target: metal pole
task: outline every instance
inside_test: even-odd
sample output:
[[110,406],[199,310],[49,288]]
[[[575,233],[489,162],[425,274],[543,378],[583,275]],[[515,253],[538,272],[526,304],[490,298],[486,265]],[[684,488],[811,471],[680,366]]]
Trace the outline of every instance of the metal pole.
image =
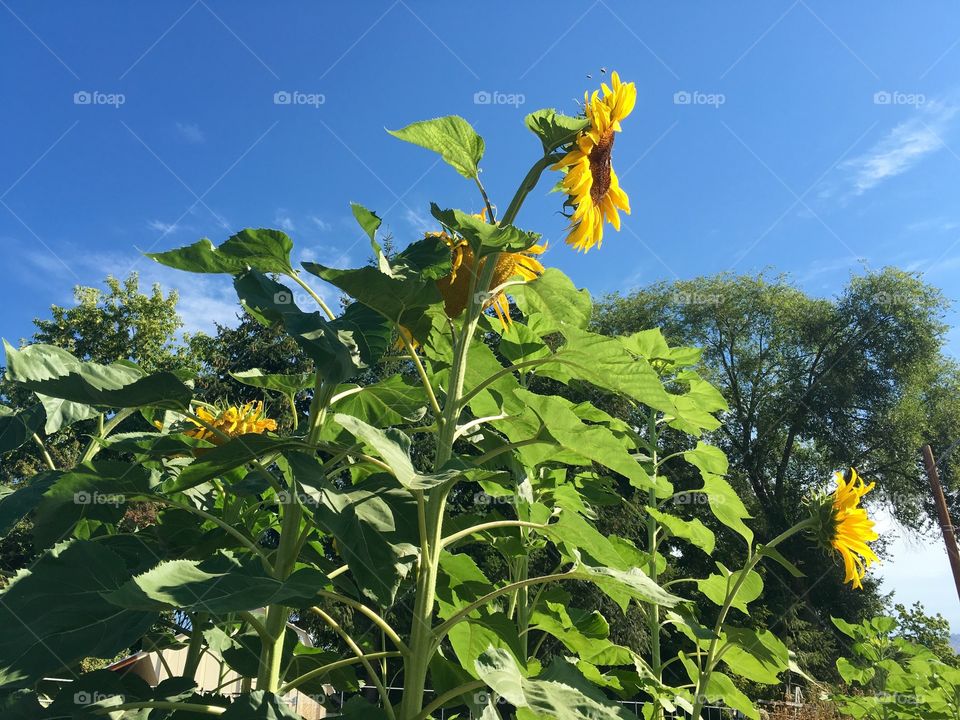
[[925,445],[922,450],[924,462],[935,504],[937,508],[938,516],[958,595],[960,599],[960,556],[953,524],[951,520],[943,491],[939,478],[937,466],[930,445]]

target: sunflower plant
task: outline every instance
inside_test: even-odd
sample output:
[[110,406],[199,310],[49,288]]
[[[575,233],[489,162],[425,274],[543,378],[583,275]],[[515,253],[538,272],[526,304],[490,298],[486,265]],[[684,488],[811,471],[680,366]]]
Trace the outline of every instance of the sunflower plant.
[[[605,222],[617,227],[629,204],[612,167],[613,144],[636,100],[636,88],[613,74],[609,85],[587,97],[580,118],[542,109],[525,118],[542,149],[500,216],[479,179],[485,142],[462,117],[439,117],[392,132],[401,139],[435,152],[478,189],[478,213],[430,205],[438,228],[388,258],[378,240],[380,217],[356,203],[351,210],[370,243],[373,263],[348,270],[291,261],[292,239],[278,230],[246,229],[217,245],[207,240],[149,256],[180,271],[231,275],[242,308],[256,320],[288,334],[314,363],[311,374],[285,375],[238,368],[234,378],[263,390],[265,402],[218,408],[198,400],[188,373],[147,373],[126,361],[99,366],[51,346],[6,347],[7,377],[37,395],[37,406],[0,417],[0,452],[34,441],[42,447],[58,430],[80,419],[98,418],[98,429],[76,467],[57,467],[46,453],[48,470],[7,486],[0,498],[0,532],[30,515],[38,560],[8,580],[0,595],[0,683],[4,718],[297,718],[287,699],[296,691],[323,700],[331,687],[354,696],[335,711],[344,718],[419,720],[435,717],[635,718],[619,700],[640,699],[647,719],[677,710],[697,718],[706,702],[723,702],[757,719],[756,708],[730,676],[774,684],[791,663],[786,646],[770,633],[731,623],[763,589],[758,565],[767,558],[792,567],[775,549],[785,537],[806,530],[854,561],[848,571],[861,578],[870,534],[857,506],[865,489],[854,483],[812,502],[810,518],[771,542],[756,543],[745,507],[726,480],[726,457],[706,441],[727,404],[697,369],[698,351],[669,345],[657,329],[611,338],[590,331],[591,296],[550,266],[541,236],[516,225],[524,200],[548,170],[559,172],[570,220],[568,244],[585,251],[601,243]],[[666,538],[689,543],[689,552],[713,552],[715,536],[702,521],[669,512],[678,498],[669,471],[679,461],[698,469],[703,485],[695,490],[727,533],[744,541],[744,566],[702,578],[664,580]],[[184,658],[156,688],[132,675],[109,670],[81,673],[81,660],[183,645]],[[613,618],[580,601],[592,587],[622,613],[638,608],[649,626],[649,652],[616,644],[609,635]],[[598,530],[598,508],[621,502],[638,512],[647,536],[623,537]],[[217,662],[225,679],[219,688],[195,685],[201,662]],[[581,398],[584,391],[629,408],[634,425]],[[153,507],[152,519],[131,529],[120,522],[132,503]],[[318,279],[350,298],[338,315],[323,300]],[[268,409],[284,402],[294,411],[293,428],[280,432]],[[667,430],[686,439],[686,451],[663,456],[661,435]],[[320,646],[294,627],[309,615],[324,629]],[[319,309],[300,308],[293,290],[307,294]],[[239,693],[221,691],[239,677]]]

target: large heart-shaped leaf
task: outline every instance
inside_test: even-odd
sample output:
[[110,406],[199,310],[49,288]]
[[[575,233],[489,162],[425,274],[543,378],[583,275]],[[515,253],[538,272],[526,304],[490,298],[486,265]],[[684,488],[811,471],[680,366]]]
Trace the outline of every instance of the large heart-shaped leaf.
[[439,153],[443,159],[463,176],[472,179],[478,177],[478,164],[484,153],[484,141],[466,120],[458,116],[447,116],[413,123],[398,130],[387,130],[390,134],[400,139]]

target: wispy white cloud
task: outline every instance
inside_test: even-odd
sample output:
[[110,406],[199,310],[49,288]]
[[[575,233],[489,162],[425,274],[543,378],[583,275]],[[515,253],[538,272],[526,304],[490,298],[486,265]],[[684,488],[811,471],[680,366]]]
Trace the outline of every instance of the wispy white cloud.
[[204,134],[197,124],[193,123],[186,123],[176,122],[176,128],[181,137],[187,142],[193,144],[201,144],[205,142],[206,138]]
[[184,322],[184,331],[214,333],[217,325],[233,326],[237,324],[237,316],[240,311],[235,292],[229,278],[223,276],[194,274],[179,271],[142,258],[135,252],[91,252],[76,246],[59,246],[57,252],[63,263],[47,253],[26,250],[21,256],[24,265],[38,269],[37,277],[44,277],[43,286],[49,286],[51,277],[55,285],[65,289],[56,302],[69,304],[72,300],[70,293],[79,276],[82,285],[98,287],[108,275],[123,279],[134,269],[139,273],[141,290],[146,290],[157,283],[166,291],[175,290],[179,296],[178,310]]
[[941,233],[948,232],[955,229],[960,228],[960,221],[950,219],[942,217],[933,217],[909,223],[905,226],[905,230],[909,233]]
[[827,275],[831,275],[842,272],[848,274],[859,267],[863,267],[865,264],[864,259],[853,256],[843,256],[830,260],[816,260],[810,263],[805,271],[798,274],[798,281],[802,284],[808,283]]
[[403,216],[404,219],[416,234],[421,234],[426,232],[435,231],[437,228],[437,222],[431,217],[429,217],[420,211],[407,208]]
[[329,232],[334,227],[330,223],[315,215],[310,218],[316,227],[318,229],[323,232]]
[[957,104],[940,101],[930,101],[918,108],[915,116],[897,125],[864,154],[841,164],[840,169],[846,172],[854,195],[861,195],[884,181],[905,173],[927,156],[945,148],[942,137],[948,132],[960,108]]
[[294,232],[296,228],[295,224],[291,217],[282,210],[278,210],[275,216],[274,221],[277,227],[287,232]]
[[174,232],[178,229],[180,225],[168,223],[155,219],[148,222],[148,227],[152,230],[165,234],[169,234]]

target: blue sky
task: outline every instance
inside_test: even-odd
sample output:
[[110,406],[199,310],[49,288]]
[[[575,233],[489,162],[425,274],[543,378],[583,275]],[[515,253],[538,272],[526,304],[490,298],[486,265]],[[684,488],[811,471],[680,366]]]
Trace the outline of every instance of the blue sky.
[[[634,211],[619,234],[608,232],[603,249],[579,256],[561,244],[565,225],[548,177],[528,200],[517,224],[543,233],[553,246],[545,259],[597,295],[657,281],[725,271],[786,270],[810,292],[827,295],[840,291],[850,273],[891,264],[921,272],[954,300],[960,273],[960,82],[960,7],[952,2],[896,3],[769,0],[743,3],[487,2],[464,11],[455,3],[390,0],[358,3],[173,0],[162,3],[0,1],[5,111],[0,115],[0,243],[8,269],[0,293],[0,327],[7,338],[25,337],[51,302],[69,302],[72,286],[139,269],[144,279],[179,289],[190,329],[205,329],[233,318],[233,295],[226,281],[168,273],[140,255],[207,237],[219,242],[246,226],[282,227],[296,239],[299,258],[346,266],[364,262],[368,250],[348,211],[351,199],[378,211],[401,246],[431,227],[428,202],[477,211],[475,187],[427,152],[400,142],[383,132],[428,117],[457,113],[469,119],[487,140],[483,179],[494,202],[505,206],[539,148],[521,122],[527,112],[552,105],[573,114],[584,90],[598,86],[605,67],[638,84],[638,105],[617,141],[614,162]],[[930,541],[903,540],[882,573],[901,600],[921,599],[960,626],[960,612],[942,552]],[[960,335],[952,332],[950,349],[960,352]]]

